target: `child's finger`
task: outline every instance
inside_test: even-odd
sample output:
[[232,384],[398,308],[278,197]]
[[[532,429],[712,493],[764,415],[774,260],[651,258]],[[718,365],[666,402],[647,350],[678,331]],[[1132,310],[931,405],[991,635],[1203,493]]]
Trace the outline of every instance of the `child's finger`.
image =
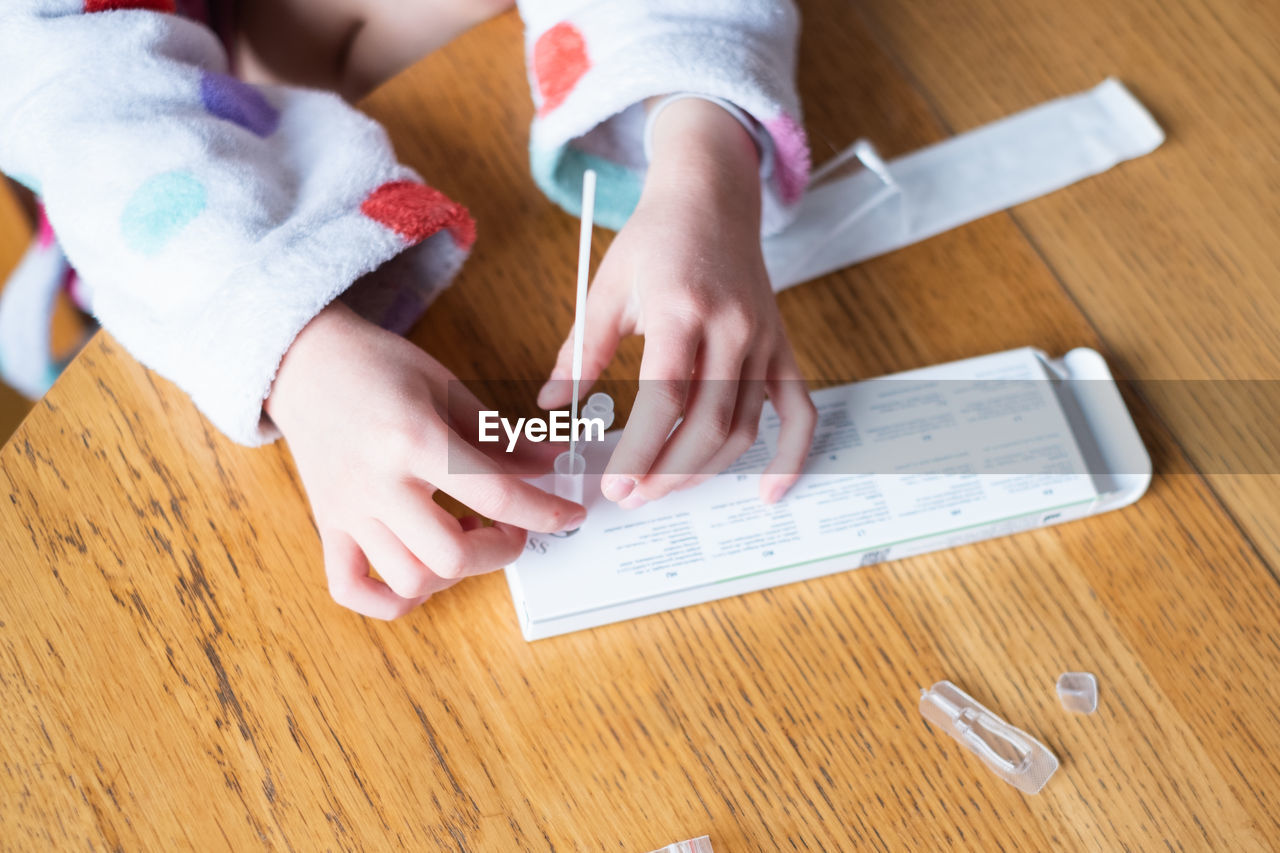
[[498,570],[510,565],[523,553],[527,538],[527,531],[502,522],[496,522],[491,526],[479,526],[465,533],[465,538],[470,542],[471,564],[465,574],[469,575],[480,574]]
[[765,366],[768,362],[767,356],[750,356],[743,372],[743,379],[738,384],[738,400],[730,433],[723,446],[704,466],[702,470],[679,485],[679,489],[691,488],[719,474],[732,464],[756,442],[765,395]]
[[441,454],[433,448],[426,448],[410,473],[442,490],[481,515],[527,530],[553,532],[576,528],[585,520],[586,510],[582,506],[539,489],[504,471],[502,467],[482,453],[459,439],[448,454]]
[[385,584],[370,577],[368,563],[363,553],[352,538],[344,532],[332,529],[321,532],[322,547],[330,595],[336,603],[362,615],[377,619],[390,620],[400,617],[420,604],[421,600],[405,599],[397,595]]
[[385,514],[385,523],[411,553],[437,575],[453,580],[502,568],[514,561],[523,550],[526,537],[524,530],[503,524],[483,528],[473,516],[457,520],[431,498],[426,484],[408,486],[398,494],[392,506]]
[[409,550],[398,535],[377,519],[367,519],[357,533],[357,542],[368,560],[390,589],[401,598],[424,600],[431,595],[449,587],[456,582],[456,576],[443,577],[432,569],[422,558]]
[[[621,325],[623,301],[613,296],[612,290],[598,290],[593,287],[587,301],[582,371],[579,393],[584,395],[612,360],[623,336]],[[546,384],[540,389],[537,400],[538,405],[545,410],[563,407],[569,404],[572,398],[572,371],[574,330],[571,328],[557,355],[556,363]]]
[[456,435],[450,437],[450,441],[460,438],[494,460],[506,471],[517,476],[525,477],[541,475],[550,471],[556,457],[563,448],[555,444],[530,442],[521,432],[513,449],[508,451],[508,437],[499,430],[500,440],[496,442],[479,442],[481,413],[494,410],[483,403],[459,380],[451,379],[445,392],[448,397],[449,424]]
[[765,470],[760,483],[760,496],[766,503],[773,503],[780,499],[799,477],[805,464],[812,442],[817,421],[817,412],[789,346],[777,354],[765,387],[780,419],[776,455]]
[[703,344],[699,359],[698,378],[693,381],[684,418],[665,443],[646,476],[640,480],[633,495],[624,506],[634,506],[643,501],[659,499],[702,471],[714,457],[724,449],[734,431],[743,384],[739,380],[743,364],[743,348],[736,343],[709,339]]
[[683,412],[689,391],[690,377],[701,339],[697,325],[666,319],[647,331],[640,372],[640,385],[631,414],[602,478],[602,492],[608,500],[621,501],[631,494],[640,479],[648,473]]
[[528,478],[544,475],[551,471],[556,457],[567,448],[564,443],[554,442],[534,442],[529,440],[522,433],[512,450],[508,451],[508,438],[504,432],[499,442],[478,443],[474,445],[485,455],[491,459],[505,472],[517,477]]

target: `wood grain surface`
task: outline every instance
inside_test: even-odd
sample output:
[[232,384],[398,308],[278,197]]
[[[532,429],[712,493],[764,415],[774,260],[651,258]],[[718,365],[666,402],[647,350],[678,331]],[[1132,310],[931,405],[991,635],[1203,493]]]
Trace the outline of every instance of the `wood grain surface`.
[[[395,624],[366,621],[329,602],[304,496],[284,447],[247,451],[215,434],[182,395],[100,334],[0,453],[2,572],[0,576],[0,846],[16,848],[209,849],[645,850],[708,832],[717,850],[994,849],[1275,849],[1280,830],[1280,615],[1273,480],[1208,475],[1209,443],[1187,441],[1179,414],[1139,384],[1128,399],[1159,473],[1136,506],[1096,518],[530,644],[523,642],[500,575],[467,581]],[[839,382],[1032,343],[1052,352],[1094,345],[1128,377],[1276,377],[1274,243],[1275,9],[1257,2],[1021,4],[1006,0],[816,2],[807,3],[800,79],[818,160],[863,134],[894,154],[1116,73],[1152,105],[1171,132],[1167,147],[1087,183],[781,295],[782,309],[807,376]],[[570,322],[575,222],[542,199],[526,175],[527,105],[518,22],[511,14],[485,25],[374,94],[364,106],[388,126],[401,156],[475,213],[481,229],[473,260],[412,336],[465,378],[541,378]],[[1048,743],[1063,766],[1040,796],[1020,795],[920,719],[918,689],[947,677]],[[1091,717],[1064,713],[1052,689],[1058,673],[1081,668],[1099,675],[1101,708]],[[640,349],[630,345],[612,375],[633,375]]]

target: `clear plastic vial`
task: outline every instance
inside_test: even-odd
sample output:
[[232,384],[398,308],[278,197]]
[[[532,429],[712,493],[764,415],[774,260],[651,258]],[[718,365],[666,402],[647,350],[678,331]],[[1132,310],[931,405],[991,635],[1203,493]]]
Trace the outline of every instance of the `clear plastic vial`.
[[1025,732],[1009,724],[949,681],[941,681],[922,691],[919,708],[925,719],[938,727],[983,761],[1000,778],[1027,794],[1037,794],[1059,767],[1058,759],[1044,745]]
[[[554,465],[554,491],[557,496],[582,504],[584,500],[586,464],[584,455],[572,449],[562,452],[556,459]],[[590,395],[579,412],[582,420],[599,420],[603,422],[603,431],[607,431],[612,425],[615,415],[612,398],[607,393],[597,392]],[[594,430],[586,429],[583,434],[590,436],[595,434]]]
[[582,454],[572,451],[563,451],[556,459],[554,463],[554,491],[557,496],[580,504],[583,504],[586,461]]

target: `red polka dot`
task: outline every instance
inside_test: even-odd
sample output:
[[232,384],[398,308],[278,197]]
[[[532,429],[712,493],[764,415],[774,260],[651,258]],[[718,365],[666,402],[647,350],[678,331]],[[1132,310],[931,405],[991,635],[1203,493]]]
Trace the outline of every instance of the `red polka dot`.
[[176,13],[176,0],[85,0],[84,9],[85,13],[94,13],[121,10],[143,10],[167,13]]
[[412,243],[417,243],[443,229],[448,229],[458,247],[464,250],[468,250],[475,241],[475,225],[466,208],[454,202],[438,190],[413,181],[398,181],[385,184],[373,191],[361,206],[362,213],[395,232]]
[[585,42],[579,30],[570,24],[562,22],[543,33],[535,43],[532,60],[533,74],[543,101],[538,113],[544,114],[553,110],[561,104],[590,67]]

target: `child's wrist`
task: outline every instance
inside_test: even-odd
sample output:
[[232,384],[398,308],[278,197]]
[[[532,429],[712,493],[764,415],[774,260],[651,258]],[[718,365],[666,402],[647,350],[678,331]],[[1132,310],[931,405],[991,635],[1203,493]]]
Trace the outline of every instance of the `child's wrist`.
[[758,219],[760,200],[759,157],[755,142],[738,119],[716,103],[698,98],[684,98],[666,106],[655,120],[652,138],[652,157],[645,185],[645,196],[671,196],[713,203],[719,213],[742,210]]
[[263,405],[264,410],[282,432],[287,432],[294,419],[294,413],[305,410],[308,396],[307,388],[314,385],[309,379],[317,374],[324,359],[334,351],[334,342],[337,338],[349,335],[352,324],[365,322],[341,301],[334,301],[313,318],[296,337],[283,357],[270,391]]

